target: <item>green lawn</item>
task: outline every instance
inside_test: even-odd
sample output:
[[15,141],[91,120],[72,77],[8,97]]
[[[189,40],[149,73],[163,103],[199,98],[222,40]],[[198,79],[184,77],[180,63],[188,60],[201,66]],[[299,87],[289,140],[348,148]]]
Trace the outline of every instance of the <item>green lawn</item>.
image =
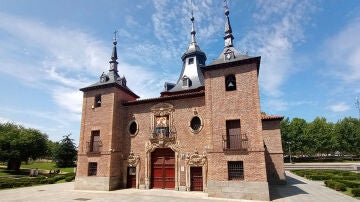
[[352,196],[355,198],[360,199],[360,197],[354,197],[352,193],[351,194],[352,189],[359,189],[360,187],[360,173],[350,172],[352,171],[330,170],[314,170],[307,169],[303,170],[292,170],[293,173],[302,177],[312,180],[320,181],[324,181],[324,182],[326,186],[341,192],[348,195]]
[[24,163],[24,161],[21,165],[21,168],[29,168],[34,169],[38,168],[40,170],[61,170],[61,172],[65,172],[72,173],[74,172],[74,168],[73,167],[61,168],[57,168],[54,162],[34,162],[27,164]]

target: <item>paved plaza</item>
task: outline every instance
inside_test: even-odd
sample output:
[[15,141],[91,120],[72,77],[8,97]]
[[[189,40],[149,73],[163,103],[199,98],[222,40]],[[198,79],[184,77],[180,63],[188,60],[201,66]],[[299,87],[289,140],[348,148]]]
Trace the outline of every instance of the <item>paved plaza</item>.
[[[207,197],[207,193],[197,192],[184,192],[169,190],[154,189],[150,190],[126,189],[107,192],[108,191],[81,191],[73,189],[75,183],[71,182],[72,183],[66,183],[50,185],[45,185],[14,189],[4,190],[0,191],[1,201],[4,202],[60,202],[80,202],[84,201],[93,202],[113,202],[117,201],[132,202],[145,201],[156,202],[165,201],[169,202],[192,201],[197,202],[206,201],[210,202],[231,201],[249,202],[249,200],[226,199]],[[288,185],[276,186],[271,189],[271,196],[273,201],[278,202],[358,202],[360,201],[325,187],[322,182],[310,181],[287,172],[287,177]]]

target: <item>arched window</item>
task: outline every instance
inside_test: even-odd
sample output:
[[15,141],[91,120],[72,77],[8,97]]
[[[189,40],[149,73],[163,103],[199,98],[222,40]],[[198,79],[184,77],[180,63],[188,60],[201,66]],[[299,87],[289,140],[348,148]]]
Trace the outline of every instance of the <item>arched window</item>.
[[236,78],[234,74],[229,74],[231,75],[227,75],[225,78],[225,83],[226,91],[231,91],[236,90]]
[[183,75],[182,82],[182,87],[190,87],[192,84],[191,80],[185,75],[184,77]]

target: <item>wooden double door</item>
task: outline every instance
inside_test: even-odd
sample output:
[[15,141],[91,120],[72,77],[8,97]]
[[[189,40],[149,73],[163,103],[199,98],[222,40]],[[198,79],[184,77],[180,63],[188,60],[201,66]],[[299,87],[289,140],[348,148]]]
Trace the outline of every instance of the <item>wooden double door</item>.
[[151,155],[151,188],[171,189],[175,188],[175,153],[169,148],[158,148],[153,151]]

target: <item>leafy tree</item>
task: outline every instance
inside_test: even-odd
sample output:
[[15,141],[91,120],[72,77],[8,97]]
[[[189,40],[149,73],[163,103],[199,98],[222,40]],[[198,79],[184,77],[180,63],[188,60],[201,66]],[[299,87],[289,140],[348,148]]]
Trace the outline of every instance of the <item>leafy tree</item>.
[[348,154],[359,155],[360,153],[360,120],[355,118],[347,117],[349,118],[345,118],[342,120],[337,122],[335,126],[335,133],[338,144],[339,144],[338,149],[342,154]]
[[47,145],[48,149],[46,153],[47,158],[54,160],[55,158],[55,154],[57,149],[60,144],[59,142],[55,142],[50,140],[47,143]]
[[58,146],[56,147],[55,151],[54,158],[56,162],[57,167],[70,167],[75,165],[74,163],[76,159],[77,155],[77,152],[76,147],[73,141],[70,137],[71,134],[69,134],[65,136],[64,137],[60,142]]
[[330,123],[327,123],[326,118],[322,117],[323,118],[316,117],[313,122],[312,122],[308,125],[308,129],[309,133],[313,139],[313,142],[314,152],[318,154],[327,154],[335,152],[336,144],[336,140],[334,134],[334,124]]
[[35,129],[25,128],[22,126],[11,123],[0,124],[0,161],[8,161],[7,169],[14,170],[19,170],[22,161],[28,161],[29,158],[34,159],[45,156],[47,149],[47,143],[48,139],[47,135],[42,133],[38,130]]

